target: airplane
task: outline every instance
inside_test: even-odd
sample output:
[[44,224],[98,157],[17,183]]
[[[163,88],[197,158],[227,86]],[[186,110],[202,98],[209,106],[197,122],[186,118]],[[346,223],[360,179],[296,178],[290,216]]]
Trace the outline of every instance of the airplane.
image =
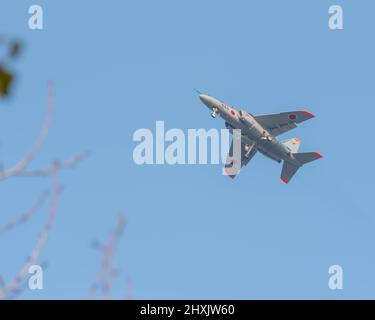
[[[303,110],[255,116],[243,110],[237,110],[220,101],[215,98],[205,94],[199,93],[199,98],[211,111],[211,115],[214,119],[218,114],[225,120],[225,126],[233,135],[233,129],[241,129],[240,139],[241,145],[241,167],[246,166],[258,151],[265,156],[279,163],[283,162],[282,172],[280,178],[284,183],[288,184],[298,169],[307,163],[323,157],[319,152],[298,152],[301,140],[294,138],[284,141],[277,140],[276,137],[292,129],[296,128],[297,124],[315,117],[312,113]],[[234,162],[233,157],[233,139],[232,141],[225,167],[230,177],[234,179],[236,175],[231,171],[227,169],[233,167]]]

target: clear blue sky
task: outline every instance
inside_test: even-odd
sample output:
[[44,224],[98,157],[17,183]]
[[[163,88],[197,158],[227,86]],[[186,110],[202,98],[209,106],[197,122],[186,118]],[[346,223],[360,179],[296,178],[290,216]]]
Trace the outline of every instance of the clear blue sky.
[[[2,0],[0,14],[0,33],[21,39],[27,48],[14,67],[18,76],[13,99],[0,105],[0,159],[8,167],[24,154],[39,132],[46,107],[46,80],[54,81],[56,94],[53,124],[48,141],[31,167],[45,166],[53,159],[63,159],[82,150],[92,150],[93,156],[73,170],[60,173],[60,180],[64,187],[57,219],[41,260],[49,261],[42,292],[26,291],[23,298],[84,298],[99,266],[99,255],[89,246],[91,239],[102,239],[115,223],[118,211],[124,209],[129,222],[118,252],[117,264],[121,272],[115,284],[113,298],[125,297],[125,280],[128,275],[133,281],[135,299],[196,298],[228,299],[275,298],[375,298],[375,230],[373,202],[373,129],[375,116],[374,71],[375,47],[373,43],[375,6],[374,1],[163,1],[37,1],[44,9],[44,31],[32,31],[27,28],[28,9],[35,1]],[[191,166],[136,166],[132,160],[134,130],[142,127],[153,128],[156,120],[164,120],[167,128],[224,128],[223,121],[212,120],[207,109],[201,104],[193,88],[197,88],[230,104],[257,115],[303,108],[316,114],[316,118],[305,123],[283,137],[302,139],[301,151],[319,151],[326,157],[304,167],[287,186],[279,180],[281,165],[257,155],[235,181],[221,175],[221,165]],[[44,208],[32,221],[0,239],[0,272],[6,280],[12,278],[23,264],[35,242],[47,213]],[[48,180],[42,179],[15,179],[0,183],[0,222],[4,222],[30,206],[41,191],[48,187]],[[344,31],[328,30],[328,6],[341,3],[344,10]],[[344,290],[332,291],[327,287],[329,265],[340,264],[344,270]]]

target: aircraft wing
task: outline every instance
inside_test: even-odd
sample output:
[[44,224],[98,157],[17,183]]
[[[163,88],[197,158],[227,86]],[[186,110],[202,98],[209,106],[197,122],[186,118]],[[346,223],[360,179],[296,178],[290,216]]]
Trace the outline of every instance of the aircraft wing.
[[[247,165],[248,163],[253,157],[256,154],[257,150],[254,145],[255,144],[249,145],[250,144],[247,145],[248,149],[246,149],[246,144],[241,141],[241,168]],[[233,179],[235,178],[236,174],[231,174],[231,172],[227,169],[232,168],[233,164],[233,158],[232,160],[233,152],[233,139],[232,141],[229,152],[226,162],[225,167],[225,171],[229,174],[227,175]],[[235,139],[235,137],[232,138]]]
[[283,113],[264,115],[254,116],[255,120],[260,124],[266,129],[267,129],[272,136],[277,136],[286,132],[298,126],[295,124],[297,124],[310,119],[315,116],[309,112],[300,110],[302,111],[283,112]]

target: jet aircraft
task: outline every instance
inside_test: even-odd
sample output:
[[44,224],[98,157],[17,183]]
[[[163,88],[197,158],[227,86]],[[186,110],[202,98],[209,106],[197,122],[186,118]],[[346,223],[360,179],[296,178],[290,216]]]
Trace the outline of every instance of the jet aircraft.
[[[301,140],[294,138],[284,141],[279,141],[276,137],[292,129],[296,128],[297,124],[315,117],[312,113],[303,110],[256,116],[242,110],[237,110],[220,101],[215,98],[205,94],[199,94],[200,99],[211,111],[211,115],[214,119],[219,114],[225,121],[226,128],[233,134],[233,129],[241,129],[240,139],[241,147],[241,163],[240,168],[247,165],[258,151],[265,156],[279,163],[283,161],[283,165],[280,179],[285,183],[289,183],[297,170],[305,164],[323,157],[319,152],[298,152]],[[233,147],[233,139],[225,166],[229,177],[234,178],[238,172],[228,170],[234,166]]]

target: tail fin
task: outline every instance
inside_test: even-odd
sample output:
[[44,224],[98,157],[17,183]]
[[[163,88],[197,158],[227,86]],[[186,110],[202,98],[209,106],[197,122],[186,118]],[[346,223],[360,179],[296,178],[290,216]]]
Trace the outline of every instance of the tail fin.
[[[288,183],[300,167],[294,164],[292,164],[286,161],[284,161],[281,176],[281,180],[286,183]],[[308,163],[317,159],[321,158],[322,156],[320,153],[316,152],[307,152],[303,153],[293,153],[294,158],[301,163],[301,167],[304,164]]]
[[292,153],[297,153],[301,143],[301,140],[297,138],[293,138],[282,142],[290,151]]
[[322,158],[322,156],[320,153],[316,152],[307,152],[303,153],[295,153],[293,154],[294,158],[302,164],[302,165],[308,163],[317,159]]

